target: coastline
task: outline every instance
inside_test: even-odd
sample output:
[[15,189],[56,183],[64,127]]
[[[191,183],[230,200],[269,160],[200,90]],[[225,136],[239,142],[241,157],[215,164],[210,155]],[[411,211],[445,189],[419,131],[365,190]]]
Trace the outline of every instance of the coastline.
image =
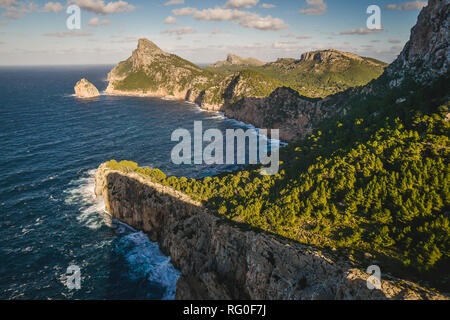
[[213,107],[209,108],[205,108],[197,102],[175,96],[169,95],[160,95],[156,93],[150,93],[128,92],[116,90],[108,90],[108,88],[101,92],[101,95],[110,96],[136,97],[145,98],[157,98],[163,100],[172,101],[176,101],[188,103],[196,106],[200,110],[204,112],[213,112],[223,117],[223,120],[234,121],[243,126],[249,129],[252,129],[256,131],[258,136],[262,137],[271,143],[279,144],[279,147],[283,147],[287,146],[290,142],[280,139],[276,140],[269,137],[260,133],[261,128],[259,128],[253,124],[229,117],[224,112],[220,110],[223,106]]

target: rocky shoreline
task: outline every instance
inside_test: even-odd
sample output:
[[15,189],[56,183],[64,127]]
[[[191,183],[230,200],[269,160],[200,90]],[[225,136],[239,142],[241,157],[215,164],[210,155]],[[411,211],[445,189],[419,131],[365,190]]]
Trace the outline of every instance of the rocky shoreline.
[[183,273],[177,284],[176,299],[276,299],[280,300],[343,299],[445,299],[448,298],[408,281],[393,279],[382,279],[381,290],[368,290],[367,279],[371,276],[346,259],[342,259],[309,246],[302,245],[258,230],[250,230],[247,226],[233,223],[223,217],[207,211],[203,206],[182,193],[154,182],[150,178],[131,171],[127,173],[110,169],[103,163],[97,170],[95,181],[95,194],[104,198],[106,211],[115,218],[139,230],[146,232],[151,240],[158,243],[162,252],[171,257],[172,264]]

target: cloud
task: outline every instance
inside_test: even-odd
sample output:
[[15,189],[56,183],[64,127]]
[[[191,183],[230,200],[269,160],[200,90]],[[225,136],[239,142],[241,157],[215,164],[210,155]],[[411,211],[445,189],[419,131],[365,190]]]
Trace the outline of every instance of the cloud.
[[166,6],[168,6],[175,5],[184,4],[184,0],[171,0],[163,4]]
[[2,20],[0,20],[0,26],[3,25],[7,25],[8,23],[8,21]]
[[366,35],[374,33],[374,32],[382,30],[383,29],[375,29],[359,28],[361,29],[357,29],[342,31],[339,33],[342,35]]
[[168,16],[164,21],[165,24],[178,24],[178,23],[177,19],[171,16]]
[[7,11],[9,12],[5,12],[2,16],[9,19],[19,19],[23,17],[23,14],[15,12],[13,12]]
[[117,40],[113,40],[110,42],[115,43],[137,43],[139,39],[138,37],[132,36],[127,36]]
[[272,4],[271,4],[264,3],[260,5],[260,8],[268,9],[275,8],[276,6]]
[[134,6],[125,1],[120,0],[118,1],[113,1],[106,3],[102,0],[71,0],[71,2],[77,5],[82,9],[99,14],[105,15],[107,14],[125,12],[134,10],[135,8]]
[[85,31],[81,32],[61,32],[49,33],[45,33],[44,36],[49,37],[63,38],[70,37],[85,37],[92,36],[92,33],[90,32]]
[[201,10],[193,8],[187,7],[184,8],[172,10],[173,14],[180,16],[192,15],[196,20],[207,21],[235,21],[244,27],[267,31],[270,30],[281,30],[290,27],[284,21],[278,18],[274,18],[270,16],[262,17],[257,14],[245,11],[234,9],[227,9],[218,7]]
[[229,0],[225,3],[224,8],[250,8],[256,5],[259,1],[260,0]]
[[212,35],[214,35],[222,33],[223,32],[219,29],[213,29],[211,32]]
[[167,34],[171,35],[175,34],[178,36],[180,36],[188,34],[193,34],[197,32],[196,30],[191,27],[186,26],[188,27],[184,27],[173,29],[168,29],[161,32],[161,34]]
[[60,11],[63,10],[63,5],[61,3],[57,2],[47,2],[44,7],[44,11],[49,12],[55,12],[55,13]]
[[385,9],[390,10],[407,11],[416,10],[420,10],[427,5],[427,2],[426,1],[422,1],[416,0],[417,1],[405,2],[399,5],[395,4],[390,4],[386,6],[385,5]]
[[279,36],[282,38],[293,38],[301,40],[302,39],[309,39],[313,38],[309,35],[296,35],[295,33],[291,32],[290,33]]
[[300,11],[301,14],[310,15],[321,15],[325,13],[327,9],[327,4],[323,1],[325,0],[306,0],[306,4],[307,3],[309,7]]
[[107,20],[105,20],[101,21],[98,17],[94,17],[89,21],[88,26],[95,27],[103,26],[108,25],[111,23]]
[[279,41],[272,44],[272,48],[276,49],[291,50],[296,50],[301,47],[299,46],[298,45],[299,41],[283,41],[279,42]]
[[389,39],[388,42],[392,44],[398,44],[402,42],[399,40]]
[[41,8],[32,1],[26,1],[28,2],[23,1],[13,0],[0,0],[0,8],[6,11],[1,15],[9,19],[18,19],[22,18],[25,14],[35,12],[58,12],[63,10],[63,5],[58,2],[48,2]]

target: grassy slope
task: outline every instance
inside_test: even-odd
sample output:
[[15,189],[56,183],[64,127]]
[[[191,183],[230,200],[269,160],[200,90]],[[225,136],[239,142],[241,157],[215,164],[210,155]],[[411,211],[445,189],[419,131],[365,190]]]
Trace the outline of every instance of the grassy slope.
[[[316,65],[314,62],[306,61],[299,63],[299,60],[289,59],[284,59],[278,63],[273,63],[258,67],[239,66],[209,67],[204,69],[219,74],[226,75],[248,69],[260,72],[282,83],[286,86],[298,91],[301,95],[312,98],[323,97],[343,91],[351,87],[360,86],[364,85],[377,78],[382,74],[387,64],[370,58],[364,58],[364,62],[343,58],[342,63],[334,65]],[[377,66],[373,65],[369,61],[377,64]]]

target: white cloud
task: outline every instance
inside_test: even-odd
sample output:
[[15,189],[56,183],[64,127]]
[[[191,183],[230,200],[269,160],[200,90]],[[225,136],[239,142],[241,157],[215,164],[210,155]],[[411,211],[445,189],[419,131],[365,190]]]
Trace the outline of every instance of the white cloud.
[[194,8],[188,7],[183,7],[185,8],[177,9],[172,10],[173,13],[178,16],[186,16],[195,14],[198,10]]
[[2,16],[9,19],[19,19],[23,17],[23,14],[15,12],[8,11],[8,12],[3,13],[3,15]]
[[225,5],[224,8],[250,8],[255,6],[259,1],[260,0],[228,0]]
[[295,33],[291,32],[290,33],[279,36],[282,38],[291,38],[300,39],[298,40],[303,39],[309,39],[313,38],[309,35],[296,35]]
[[92,36],[92,34],[93,33],[84,31],[82,32],[61,32],[49,33],[45,33],[44,36],[49,37],[65,38],[68,37],[85,37]]
[[45,3],[43,7],[40,7],[32,1],[26,1],[28,2],[23,1],[13,0],[0,0],[0,8],[6,10],[1,16],[11,19],[18,19],[22,18],[25,14],[35,12],[58,12],[63,10],[63,5],[58,2],[49,2]]
[[218,7],[200,10],[194,8],[186,7],[187,8],[176,9],[171,12],[178,16],[183,16],[192,15],[196,20],[207,21],[237,21],[242,26],[248,28],[252,28],[260,30],[281,30],[286,28],[289,26],[284,21],[278,18],[274,18],[270,16],[262,17],[257,14],[245,11],[234,9],[226,9]]
[[167,6],[174,5],[184,4],[184,0],[171,0],[167,2],[163,5]]
[[261,8],[268,9],[275,8],[276,6],[272,4],[271,4],[264,3],[260,5]]
[[165,24],[178,24],[178,23],[177,19],[171,16],[168,16],[164,21]]
[[276,49],[291,50],[296,50],[300,48],[301,47],[297,44],[300,42],[296,41],[284,41],[280,42],[276,42],[272,44],[272,48]]
[[135,8],[134,6],[125,1],[120,0],[118,1],[113,1],[106,3],[102,0],[72,0],[71,2],[77,5],[82,9],[99,14],[103,14],[103,15],[107,14],[125,12],[134,10]]
[[92,27],[96,27],[108,25],[111,23],[107,20],[100,20],[98,17],[94,17],[89,21],[88,25]]
[[390,4],[386,6],[385,5],[385,9],[390,10],[407,11],[416,10],[420,10],[427,5],[427,2],[426,1],[422,1],[416,0],[417,1],[405,2],[399,5],[395,4]]
[[183,27],[174,29],[170,29],[162,31],[161,34],[168,34],[170,35],[175,34],[178,36],[196,33],[197,31],[191,27],[187,26],[188,27]]
[[310,15],[321,15],[325,13],[327,9],[327,4],[323,1],[325,0],[306,0],[307,5],[308,3],[308,8],[304,9],[300,11],[301,14]]
[[361,29],[357,29],[342,31],[339,33],[342,35],[368,35],[374,33],[374,32],[384,30],[382,29],[375,29],[359,28]]
[[57,2],[47,2],[44,7],[44,11],[49,12],[55,12],[55,13],[60,11],[63,10],[63,5],[61,3]]

